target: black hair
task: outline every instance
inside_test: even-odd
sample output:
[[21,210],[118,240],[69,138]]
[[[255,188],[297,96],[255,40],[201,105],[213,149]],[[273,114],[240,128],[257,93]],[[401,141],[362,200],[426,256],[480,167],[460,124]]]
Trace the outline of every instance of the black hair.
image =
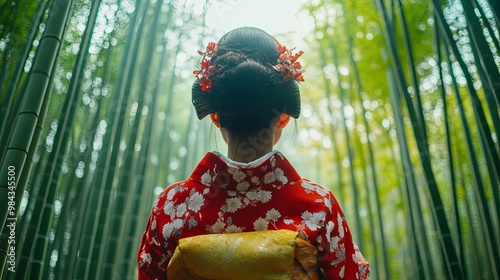
[[226,129],[230,133],[236,136],[243,137],[253,135],[263,128],[269,128],[274,120],[284,113],[296,118],[300,116],[300,92],[297,81],[290,79],[284,79],[280,73],[272,67],[276,64],[279,56],[277,40],[263,30],[252,27],[241,27],[227,33],[217,42],[218,53],[210,59],[215,68],[215,73],[210,76],[212,83],[210,92],[203,91],[197,79],[194,83],[192,89],[192,102],[200,119],[211,113],[218,113],[221,127]]

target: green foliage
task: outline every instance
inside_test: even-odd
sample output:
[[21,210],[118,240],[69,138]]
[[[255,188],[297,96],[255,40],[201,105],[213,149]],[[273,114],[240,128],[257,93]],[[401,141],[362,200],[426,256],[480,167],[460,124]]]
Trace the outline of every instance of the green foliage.
[[[416,279],[427,278],[494,279],[499,277],[499,159],[498,76],[500,61],[498,30],[498,5],[493,1],[305,0],[301,9],[316,23],[306,39],[309,48],[304,56],[307,82],[302,84],[303,110],[295,132],[286,131],[284,139],[294,133],[297,142],[289,147],[282,141],[279,145],[297,166],[300,173],[331,188],[343,206],[357,242],[372,265],[371,279]],[[7,202],[4,170],[13,157],[21,170],[16,200],[18,213],[16,273],[6,272],[5,255],[0,255],[2,279],[36,279],[135,278],[135,253],[151,206],[156,196],[166,185],[185,178],[217,137],[208,120],[197,122],[190,102],[191,72],[199,62],[195,51],[221,34],[206,26],[205,12],[215,4],[189,1],[76,0],[57,28],[65,32],[59,48],[53,48],[56,68],[38,67],[46,73],[45,84],[35,85],[34,63],[43,44],[42,36],[50,21],[49,14],[61,7],[51,4],[65,1],[0,1],[0,157],[2,164],[0,202]],[[33,107],[36,98],[42,110],[25,123],[19,113]],[[34,89],[47,84],[46,98],[34,97]],[[8,230],[3,228],[0,249],[5,250]],[[92,31],[86,42],[85,30]],[[286,43],[287,35],[278,38]]]

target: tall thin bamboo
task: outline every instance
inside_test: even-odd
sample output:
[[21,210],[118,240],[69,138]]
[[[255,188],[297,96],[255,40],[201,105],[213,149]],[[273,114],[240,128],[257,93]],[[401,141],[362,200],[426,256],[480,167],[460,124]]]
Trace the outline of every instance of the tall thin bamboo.
[[499,27],[500,25],[500,3],[497,1],[493,0],[489,0],[487,1],[490,6],[493,13],[493,16],[495,20],[497,27]]
[[[138,227],[138,217],[141,213],[138,211],[141,200],[141,194],[150,192],[144,191],[144,186],[136,182],[144,182],[144,178],[134,180],[135,184],[133,184],[130,193],[126,208],[124,212],[129,214],[129,223],[122,224],[117,238],[123,245],[119,246],[114,256],[109,256],[115,258],[118,256],[128,256],[133,254],[137,240],[134,229]],[[163,48],[158,64],[158,72],[155,80],[155,84],[150,105],[152,113],[152,120],[147,122],[144,130],[138,162],[141,163],[140,169],[136,167],[136,175],[145,176],[141,171],[147,170],[150,165],[148,158],[152,149],[151,141],[154,135],[154,129],[157,125],[158,98],[160,94],[161,82],[161,77],[164,70],[166,54],[167,54],[167,41],[164,37]],[[126,259],[122,259],[113,263],[115,267],[113,272],[114,277],[126,275],[132,275],[128,273],[131,267],[136,267],[130,265],[130,261]],[[135,258],[132,258],[135,262]],[[168,9],[173,8],[172,6]],[[153,182],[154,180],[149,180]]]
[[[37,163],[36,163],[34,171],[30,175],[31,182],[27,182],[25,192],[29,192],[29,197],[22,216],[18,216],[16,224],[16,242],[18,245],[16,248],[17,252],[23,252],[26,238],[30,233],[35,231],[35,224],[32,220],[32,214],[34,210],[35,199],[42,188],[40,183],[41,175],[41,170],[46,166],[47,162],[48,153],[45,149],[39,150],[40,157]],[[44,117],[40,119],[46,119],[46,115],[48,110],[48,105],[49,101],[48,98],[43,102],[47,102],[47,105],[43,105],[41,116]],[[27,256],[20,254],[16,261],[16,267],[19,267],[19,264],[24,261],[27,263]],[[44,125],[40,122],[37,126],[39,126],[38,133],[42,132]],[[16,272],[9,275],[11,280],[15,279],[18,275]],[[37,151],[37,146],[33,143],[29,150]]]
[[354,211],[353,210],[354,215],[355,227],[356,231],[354,235],[356,242],[362,252],[364,247],[363,234],[363,230],[359,213],[357,209],[360,209],[359,204],[359,196],[357,186],[357,182],[356,177],[354,173],[354,157],[351,145],[351,141],[349,131],[346,122],[347,120],[345,114],[344,108],[346,107],[345,100],[345,95],[344,91],[340,77],[340,73],[338,70],[340,65],[335,44],[330,43],[330,49],[332,52],[333,64],[337,70],[337,82],[339,94],[339,98],[341,103],[341,120],[344,133],[345,140],[349,162],[350,186],[351,186],[352,196]]
[[[415,92],[414,97],[409,99],[405,90],[401,93],[405,95],[405,99],[408,107],[410,106],[414,107],[415,115],[417,119],[412,122],[414,129],[419,129],[421,130],[419,134],[422,139],[416,141],[428,143],[426,125],[424,115],[421,98],[420,85],[417,75],[417,69],[413,55],[414,54],[404,8],[401,0],[396,0],[391,3],[395,3],[394,6],[397,6],[400,17],[400,24],[402,32],[406,57],[410,74],[412,86]],[[424,254],[427,254],[426,258],[430,262],[430,254],[428,254],[428,250],[424,250]],[[433,266],[429,266],[431,275],[435,272],[432,270]],[[399,77],[403,77],[402,71],[397,71],[400,72]],[[427,145],[421,145],[428,149]],[[393,24],[394,26],[395,17],[393,19]],[[417,122],[417,126],[413,125]],[[430,164],[430,160],[426,162]],[[438,191],[436,195],[440,195]],[[417,202],[420,200],[414,200]],[[405,81],[399,80],[401,82]]]
[[[490,37],[498,53],[499,51],[500,53],[500,44],[499,39],[496,35],[495,37],[495,32],[491,24],[488,23],[484,25],[488,31]],[[482,18],[486,21],[488,21],[488,19],[483,8],[478,2],[477,0],[472,0],[472,4],[479,13],[481,18]],[[499,25],[497,25],[497,29]]]
[[189,176],[189,172],[191,172],[187,163],[188,163],[189,154],[190,146],[190,135],[193,129],[193,125],[195,118],[195,114],[194,116],[193,111],[191,111],[190,115],[189,115],[187,127],[186,127],[184,135],[184,147],[186,151],[187,152],[183,155],[178,155],[182,157],[181,163],[180,165],[182,169],[181,174],[180,173],[181,178],[186,178]]
[[[444,17],[441,5],[437,0],[433,0],[432,4],[439,28],[447,44],[451,49],[453,54],[463,73],[467,84],[467,91],[472,102],[474,115],[479,129],[480,141],[483,151],[483,155],[486,160],[487,164],[495,164],[496,174],[500,174],[500,165],[497,164],[500,160],[496,151],[495,145],[492,139],[492,134],[485,116],[481,101],[478,96],[473,83],[472,78],[455,42],[449,26]],[[496,267],[497,275],[500,275],[500,266],[494,265],[500,261],[498,242],[498,238],[496,238],[494,223],[486,199],[484,184],[475,184],[475,190],[482,223],[491,246],[487,246],[490,256],[490,260],[492,263],[492,267]],[[495,176],[490,174],[488,175]]]
[[[76,174],[76,170],[70,171],[68,182],[64,191],[64,197],[55,235],[54,242],[50,244],[48,252],[57,251],[57,260],[56,265],[52,268],[46,267],[44,273],[44,279],[50,278],[46,274],[52,272],[54,279],[58,279],[67,278],[67,274],[64,274],[65,269],[69,267],[71,262],[69,248],[71,248],[71,238],[76,236],[74,230],[77,226],[75,222],[76,220],[75,209],[78,209],[79,201],[84,200],[85,189],[83,186],[88,172],[88,164],[90,161],[89,153],[90,147],[82,152],[79,147],[85,140],[88,135],[91,140],[93,137],[92,133],[88,133],[87,129],[82,129],[79,139],[73,132],[74,138],[74,146],[69,150],[72,151],[73,163],[78,163],[82,162],[87,163],[82,169],[84,176],[79,178]],[[100,109],[100,98],[97,102],[97,109],[93,117],[86,118],[81,127],[86,128],[92,125],[87,125],[87,122],[96,126]],[[89,108],[89,116],[93,115]],[[71,168],[77,169],[76,165]]]
[[[50,95],[47,95],[44,100],[42,106],[36,129],[33,138],[38,140],[41,136],[44,125],[43,123],[46,117],[50,100]],[[32,142],[29,149],[28,154],[27,160],[24,165],[23,172],[30,174],[33,163],[32,159],[37,149],[38,143]],[[24,177],[22,175],[18,185],[26,185],[28,180],[29,176]],[[16,204],[14,205],[21,205],[21,197],[16,196],[15,200]],[[16,267],[19,267],[19,263],[23,262],[23,257],[21,254],[21,258],[18,259],[16,263]],[[29,232],[20,235],[23,241],[24,241],[29,234]],[[27,229],[31,226],[33,219],[30,218],[27,222]],[[10,276],[19,277],[17,273],[21,274],[24,271],[16,270],[18,271]],[[19,247],[15,248],[23,249],[24,244],[19,242]],[[52,88],[52,79],[49,83],[48,88]],[[55,71],[55,66],[52,70],[51,76],[53,76]],[[6,232],[4,227],[4,232],[2,232],[2,236]],[[38,186],[37,191],[42,187]],[[37,192],[33,192],[34,195]],[[16,229],[17,227],[17,221],[16,223]]]
[[[130,192],[133,175],[138,164],[145,164],[134,161],[134,149],[127,149],[124,156],[125,161],[117,188],[113,207],[110,207],[111,222],[104,224],[103,235],[103,243],[107,246],[101,246],[101,258],[104,266],[97,266],[97,272],[104,278],[108,278],[112,276],[114,257],[112,257],[116,251],[121,241],[117,239],[119,236],[119,231],[124,220],[125,210]],[[142,77],[140,78],[141,84],[139,91],[137,104],[138,112],[135,116],[133,126],[131,130],[127,147],[134,147],[136,143],[142,116],[143,115],[141,111],[146,101],[146,98],[150,96],[148,86],[149,76],[152,74],[149,69],[152,69],[153,56],[156,45],[156,39],[158,36],[158,25],[163,2],[158,0],[154,7],[154,13],[152,21],[150,24],[149,39],[146,45],[145,56],[142,63],[141,68]],[[154,117],[154,111],[150,111],[150,116]],[[145,148],[141,146],[141,150]]]
[[426,230],[422,215],[422,210],[419,201],[419,194],[417,191],[416,180],[411,160],[403,118],[401,110],[401,97],[396,91],[398,90],[393,72],[389,68],[387,73],[390,95],[392,109],[396,125],[396,131],[398,136],[399,148],[403,169],[405,184],[404,194],[406,199],[405,203],[407,212],[407,216],[410,221],[409,235],[415,252],[416,271],[419,275],[415,275],[416,279],[428,279],[432,277],[434,269],[429,252],[429,243],[427,239]]
[[[36,11],[31,22],[27,36],[19,54],[15,69],[9,79],[9,83],[0,109],[0,131],[4,132],[11,131],[10,126],[13,122],[13,116],[16,114],[12,114],[14,97],[21,81],[21,77],[23,72],[24,66],[35,37],[38,31],[38,27],[47,8],[49,1],[39,1]],[[9,133],[2,133],[0,136],[0,143],[6,143]],[[2,145],[0,152],[0,160],[3,159],[3,156],[6,151],[7,145]],[[17,98],[21,100],[23,91],[18,93]],[[1,88],[5,87],[0,83]]]
[[372,184],[374,193],[375,205],[375,211],[377,215],[378,228],[380,239],[380,246],[378,246],[382,251],[382,260],[384,268],[384,272],[380,278],[384,278],[390,280],[391,278],[388,262],[388,244],[386,243],[382,218],[382,206],[380,202],[379,185],[377,179],[377,174],[373,152],[372,144],[369,138],[371,131],[366,118],[366,108],[362,105],[363,101],[362,94],[363,88],[356,61],[354,59],[352,38],[350,35],[348,39],[349,57],[352,70],[355,78],[356,90],[357,95],[360,105],[364,128],[368,139],[367,144],[369,164],[372,178]]
[[414,91],[415,91],[414,98],[410,99],[412,100],[411,106],[415,106],[415,113],[418,120],[418,128],[421,129],[421,135],[427,140],[425,119],[422,105],[420,89],[419,83],[416,70],[415,61],[413,56],[414,52],[412,46],[411,40],[405,13],[401,0],[395,0],[391,3],[396,3],[398,7],[399,14],[401,18],[400,22],[401,30],[403,31],[403,35],[405,50],[406,57],[408,65],[407,69],[409,70],[412,84]]
[[[474,244],[470,250],[470,256],[466,259],[470,261],[467,272],[469,272],[468,279],[473,279],[477,277],[477,275],[481,274],[491,266],[486,262],[481,261],[480,255],[477,244],[477,239],[475,231],[472,228],[468,236],[468,240],[465,241],[470,244]],[[468,200],[466,194],[465,202],[465,206],[466,216],[469,224],[472,224],[471,217],[472,217],[471,212],[472,207]],[[462,185],[466,186],[465,180],[462,180]],[[483,265],[486,263],[487,268],[481,267],[481,265],[485,266]],[[467,172],[461,172],[466,174]]]
[[34,169],[31,173],[30,180],[26,185],[25,193],[26,192],[30,193],[23,214],[18,216],[16,227],[16,233],[17,241],[19,245],[16,249],[20,252],[22,252],[25,237],[30,228],[30,224],[33,208],[34,201],[37,196],[40,189],[40,185],[39,180],[42,168],[45,167],[46,157],[48,157],[48,153],[42,149],[39,153],[39,157],[38,162],[34,165]]
[[[448,59],[449,70],[450,69],[449,73],[452,78],[453,91],[454,93],[461,122],[461,126],[465,136],[466,142],[468,162],[470,163],[470,168],[472,171],[472,184],[475,190],[483,188],[483,181],[479,167],[478,159],[475,151],[475,147],[473,143],[472,137],[472,133],[470,130],[470,128],[462,98],[460,94],[460,90],[457,84],[455,75],[451,66],[451,55],[448,48],[444,48],[446,52],[446,56]],[[483,226],[480,231],[484,239],[488,239],[487,236],[487,229]],[[481,200],[480,202],[477,194],[476,197],[476,206],[481,213],[481,206],[480,208]],[[489,256],[488,258],[486,258],[491,262],[485,262],[490,272],[493,269],[490,258]]]
[[[483,32],[483,27],[479,21],[479,19],[474,12],[474,8],[471,1],[461,0],[464,9],[464,13],[467,20],[468,33],[472,42],[471,49],[475,59],[480,63],[476,63],[479,76],[481,80],[485,95],[486,103],[489,109],[489,114],[493,123],[494,131],[500,132],[500,119],[499,115],[500,103],[500,85],[497,84],[500,79],[500,73],[495,61],[494,56]],[[500,143],[496,140],[496,148],[492,152],[496,153],[498,157],[486,157],[488,163],[487,166],[489,169],[489,180],[492,186],[499,186],[499,176],[497,171],[500,171],[500,161],[496,161],[500,155]],[[500,231],[498,227],[500,215],[500,193],[498,187],[492,187],[493,199],[493,215],[497,225],[496,233],[500,235]],[[487,19],[483,19],[483,24],[489,26]],[[500,50],[497,50],[497,56],[500,56]],[[500,256],[497,256],[497,261],[500,261]]]
[[[136,225],[145,225],[151,208],[153,195],[152,194],[152,189],[148,192],[143,189],[144,186],[163,186],[167,181],[158,182],[160,170],[160,165],[156,166],[154,170],[146,176],[146,171],[151,162],[147,161],[147,164],[143,164],[142,167],[137,169],[136,193],[133,197],[134,200],[131,220],[134,222],[125,234],[129,233],[124,241],[129,245],[124,248],[126,248],[125,255],[130,255],[137,250],[139,243],[139,238],[142,234],[145,226],[133,226]],[[170,78],[167,82],[167,107],[165,111],[166,115],[160,138],[160,143],[165,143],[165,138],[168,137],[169,131],[172,127],[172,119],[170,115],[172,111],[172,106],[174,103],[174,90],[176,83],[176,72],[178,65],[177,55],[182,51],[183,44],[181,43],[186,35],[185,30],[180,27],[178,36],[179,40],[174,52],[168,57],[172,60],[172,67],[170,71]],[[137,263],[135,258],[133,261],[129,261],[125,266],[128,273],[127,275],[132,275]],[[162,149],[164,145],[161,145],[158,152],[160,162],[165,161],[169,162],[169,152],[167,149],[167,156],[162,156]],[[184,3],[179,14],[180,17],[185,17],[187,9],[187,2]],[[204,29],[205,19],[203,15],[202,20],[202,26]],[[207,0],[203,9],[207,8]],[[176,30],[172,25],[171,31]],[[149,153],[146,153],[142,156],[148,156]],[[160,80],[157,81],[159,87]],[[175,1],[170,3],[174,5]],[[147,147],[149,148],[149,141]],[[168,43],[166,40],[164,43]]]
[[[359,158],[362,176],[362,197],[365,199],[361,199],[360,207],[361,211],[365,210],[367,214],[365,221],[368,220],[368,229],[370,230],[368,246],[366,247],[364,253],[366,258],[370,259],[370,275],[377,275],[379,279],[386,278],[383,270],[380,266],[378,253],[380,249],[380,238],[377,234],[375,222],[375,214],[379,210],[374,208],[372,201],[371,183],[372,179],[368,174],[368,165],[365,158],[364,146],[360,138],[356,136],[354,150],[357,151],[357,158]],[[354,124],[359,122],[358,117],[359,119],[358,111],[354,116]],[[370,255],[367,251],[366,248],[370,249],[372,250]],[[355,99],[352,97],[352,103],[354,106]],[[363,209],[364,204],[366,204],[366,208]],[[367,119],[363,114],[362,118]],[[318,168],[322,167],[318,163]],[[365,238],[366,234],[362,233]],[[368,134],[368,141],[370,141]]]
[[[71,208],[70,206],[71,194],[74,189],[76,179],[75,169],[78,167],[74,165],[69,168],[72,172],[69,172],[67,182],[65,185],[64,194],[62,190],[60,194],[62,205],[59,215],[53,219],[55,220],[54,240],[48,244],[47,251],[51,257],[53,252],[57,252],[57,261],[54,267],[45,263],[41,279],[50,279],[51,275],[55,279],[60,279],[58,272],[57,265],[64,261],[62,257],[62,249],[64,240],[64,236],[67,231]],[[69,162],[73,163],[78,163],[77,158],[77,148],[71,146],[69,149],[71,153]],[[73,133],[73,138],[71,142],[76,146],[78,145],[78,141],[76,139],[75,133]],[[47,263],[47,258],[43,260]],[[84,125],[86,121],[84,120]]]
[[[190,113],[188,124],[189,128],[186,132],[186,136],[187,136],[191,139],[198,139],[195,141],[189,141],[189,139],[186,139],[186,148],[187,152],[185,158],[183,169],[184,169],[183,173],[182,178],[187,178],[190,166],[193,169],[198,160],[200,147],[198,137],[189,137],[190,134],[193,133],[197,135],[200,131],[200,123],[193,125],[196,120],[196,113],[193,107]],[[203,27],[201,34],[204,34],[206,30],[206,16],[203,16],[201,26]],[[203,7],[203,15],[207,15],[207,10],[209,6],[209,0],[205,0],[205,3]],[[201,35],[197,44],[201,50],[203,47],[203,38]],[[190,147],[190,143],[193,144],[193,148],[188,148]]]
[[20,27],[16,24],[19,20],[18,15],[19,17],[20,6],[18,1],[13,1],[11,7],[12,11],[8,14],[12,17],[11,19],[10,26],[8,27],[2,24],[2,38],[6,38],[5,33],[10,33],[12,39],[7,41],[7,45],[3,51],[3,54],[1,58],[0,65],[0,88],[1,90],[4,86],[5,81],[8,75],[8,71],[7,70],[12,62],[9,58],[15,50],[14,46],[17,38],[14,37]]
[[395,34],[392,31],[391,22],[388,18],[384,1],[380,0],[375,0],[381,16],[382,22],[385,30],[384,35],[390,58],[393,65],[399,93],[403,95],[411,122],[421,162],[425,177],[426,184],[430,195],[431,209],[438,235],[438,239],[442,249],[445,254],[445,267],[448,269],[447,274],[451,277],[457,279],[463,279],[463,271],[457,257],[457,253],[452,240],[448,223],[442,200],[434,174],[430,158],[430,154],[427,141],[424,135],[423,127],[416,115],[412,102],[407,90],[407,86],[405,78],[402,72],[402,66],[396,44]]
[[[174,118],[175,114],[172,113],[173,104],[174,104],[173,100],[169,100],[171,101],[167,105],[166,112],[166,116],[167,116],[165,120],[167,132],[166,137],[172,138],[170,132],[176,131],[173,128],[174,122]],[[177,68],[177,64],[179,62],[175,58],[181,50],[182,44],[179,43],[177,46],[173,62],[172,71],[170,78],[168,91],[170,95],[174,93],[175,77],[176,79],[175,72]],[[171,145],[167,145],[166,150],[164,161],[165,160],[168,165],[171,160],[171,156],[173,147],[172,143]],[[162,178],[162,182],[168,182],[168,175],[171,173],[167,171],[168,172],[164,172],[164,178]],[[180,35],[183,36],[185,35]]]
[[44,261],[47,257],[47,250],[49,239],[48,235],[52,226],[53,214],[53,203],[60,187],[59,180],[68,142],[75,118],[77,106],[79,104],[81,91],[80,89],[86,63],[86,57],[87,57],[93,31],[97,18],[100,2],[100,0],[92,1],[89,18],[80,43],[80,51],[78,54],[73,68],[72,75],[64,104],[62,108],[54,141],[52,152],[50,153],[48,161],[54,163],[47,166],[42,184],[42,186],[47,186],[39,195],[38,200],[40,203],[39,207],[35,206],[35,213],[38,213],[34,217],[38,222],[35,238],[33,248],[30,255],[32,256],[27,271],[29,272],[28,277],[31,279],[43,277]]
[[[129,222],[120,224],[119,236],[115,237],[116,241],[121,243],[112,255],[108,255],[106,260],[112,267],[112,277],[119,277],[132,276],[131,271],[135,267],[136,259],[133,254],[137,248],[137,243],[140,237],[136,235],[135,229],[141,225],[138,219],[140,212],[138,209],[143,200],[144,194],[150,194],[150,191],[145,191],[144,186],[136,183],[141,180],[145,181],[144,178],[138,178],[146,175],[138,174],[140,170],[145,172],[149,169],[150,163],[149,157],[151,148],[151,140],[154,134],[152,129],[154,126],[152,121],[148,121],[144,130],[141,145],[141,150],[135,168],[135,175],[132,179],[134,184],[132,184],[127,199],[126,207],[123,211],[125,216]],[[154,95],[150,104],[153,113],[157,104],[152,102],[157,102],[157,94]],[[118,258],[121,256],[133,256],[129,258]],[[152,114],[153,118],[156,118],[156,114]]]
[[[92,165],[92,154],[97,152],[92,147],[94,144],[98,135],[99,123],[101,120],[101,111],[104,111],[104,100],[102,97],[97,100],[97,109],[92,118],[91,124],[87,129],[85,135],[88,135],[88,146],[82,155],[83,161],[87,163],[83,171],[84,175],[76,187],[81,192],[79,196],[75,196],[75,203],[71,204],[74,215],[72,219],[72,226],[71,238],[68,246],[69,248],[67,258],[67,264],[64,268],[62,274],[66,278],[72,278],[75,268],[78,256],[78,247],[81,239],[83,223],[86,210],[85,208],[89,199],[92,179],[92,173],[89,165]],[[112,64],[106,64],[103,81],[108,81],[107,74],[109,72],[109,66]],[[109,57],[111,52],[108,48],[107,55]]]
[[[335,193],[339,195],[341,201],[345,201],[345,196],[343,195],[341,162],[340,159],[340,153],[338,148],[335,143],[336,139],[335,134],[334,117],[332,105],[331,94],[331,84],[326,76],[323,71],[323,78],[325,89],[325,93],[327,101],[327,108],[329,115],[332,119],[330,127],[330,135],[332,142],[334,142],[333,146],[333,150],[335,158],[336,166],[337,166],[335,180],[335,184],[338,189],[338,193]],[[322,69],[325,69],[327,60],[326,52],[323,45],[319,43],[320,60]]]
[[458,192],[458,187],[456,181],[455,169],[453,151],[451,136],[451,131],[448,108],[448,104],[447,100],[445,82],[444,82],[442,65],[441,44],[440,35],[436,25],[435,27],[434,37],[435,45],[435,51],[437,55],[437,64],[439,71],[439,79],[441,82],[440,91],[443,104],[443,116],[445,125],[446,143],[448,157],[449,171],[450,171],[449,178],[452,191],[453,203],[454,234],[456,239],[455,244],[456,242],[459,258],[464,271],[464,275],[467,275],[467,266],[466,268],[463,247],[463,241],[461,229],[461,221],[459,213]]
[[[73,0],[62,1],[54,2],[51,8],[51,12],[47,21],[47,26],[42,37],[37,54],[34,60],[31,76],[27,88],[27,92],[25,96],[13,128],[13,136],[8,144],[8,148],[2,163],[0,183],[0,204],[7,205],[10,198],[7,180],[10,167],[14,167],[17,175],[15,179],[17,184],[20,180],[20,176],[29,176],[29,171],[23,173],[23,169],[26,162],[32,159],[28,158],[30,146],[37,143],[39,139],[39,135],[36,131],[38,122],[43,123],[44,120],[39,118],[46,97],[50,97],[49,81],[57,60],[58,54],[64,34],[65,29],[73,4]],[[15,221],[16,213],[8,212],[8,207],[3,207],[0,211],[0,228],[4,228],[8,216]],[[18,184],[15,190],[15,197],[21,198],[25,189],[25,185]],[[0,255],[0,273],[3,273],[6,260],[6,255],[4,253]],[[7,241],[1,243],[1,249],[6,252]],[[48,101],[44,104],[48,106]]]
[[[403,242],[404,246],[399,249],[396,255],[401,256],[398,263],[400,267],[397,279],[421,279],[423,274],[423,268],[418,247],[415,236],[415,225],[413,217],[413,210],[410,204],[408,190],[409,190],[408,183],[412,181],[405,176],[406,167],[405,169],[401,155],[403,155],[399,146],[391,145],[390,152],[392,167],[396,174],[400,174],[402,175],[396,176],[395,185],[399,186],[395,190],[398,195],[401,199],[404,213],[402,222],[405,224],[404,231],[405,238]],[[387,75],[388,83],[388,90],[391,91],[393,87],[392,82],[393,77],[389,74]],[[393,207],[390,212],[394,213],[394,220],[398,221],[398,212],[396,207]],[[399,120],[395,114],[395,119],[396,127],[391,128],[398,132],[397,127],[401,125],[397,123]],[[391,141],[390,129],[386,129],[386,134],[387,140]],[[398,151],[401,157],[395,156]]]
[[[78,246],[81,239],[81,230],[84,217],[89,196],[92,179],[92,170],[90,167],[93,163],[93,153],[98,154],[98,150],[94,150],[100,125],[99,123],[102,119],[101,112],[107,112],[106,101],[108,99],[101,95],[97,100],[95,106],[97,109],[91,116],[92,120],[90,125],[82,132],[82,136],[86,137],[81,139],[86,143],[86,148],[81,156],[81,160],[86,163],[83,169],[83,177],[78,183],[76,187],[78,191],[73,198],[74,202],[70,204],[72,213],[71,224],[71,237],[68,241],[68,253],[61,257],[66,265],[59,266],[60,274],[67,278],[71,278],[73,274],[77,258]],[[101,94],[109,88],[109,84],[113,67],[112,58],[116,48],[109,42],[117,35],[115,30],[109,34],[104,43],[108,45],[104,52],[104,63],[101,75],[102,79],[102,83],[98,89]],[[121,10],[117,9],[116,13]]]
[[102,148],[97,163],[96,171],[89,198],[83,223],[82,234],[79,246],[79,253],[73,277],[75,279],[88,279],[92,267],[94,273],[98,261],[93,254],[95,249],[99,249],[100,243],[96,245],[96,237],[101,234],[97,232],[98,225],[103,223],[105,218],[100,216],[107,216],[101,212],[103,201],[108,204],[110,196],[110,191],[114,177],[115,168],[109,169],[113,159],[116,161],[118,155],[119,143],[111,143],[121,137],[121,131],[124,124],[123,115],[127,106],[128,100],[127,94],[130,93],[130,87],[131,80],[128,75],[132,70],[135,60],[134,54],[139,43],[137,29],[135,22],[142,14],[142,8],[141,1],[137,1],[135,12],[132,17],[130,23],[129,33],[123,54],[119,73],[116,82],[115,90],[107,120],[107,129],[102,141]]

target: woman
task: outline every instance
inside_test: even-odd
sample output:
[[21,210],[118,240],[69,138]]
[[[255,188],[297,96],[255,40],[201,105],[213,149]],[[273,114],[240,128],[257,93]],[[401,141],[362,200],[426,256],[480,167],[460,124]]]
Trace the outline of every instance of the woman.
[[179,244],[179,240],[186,240],[190,237],[212,234],[264,231],[288,230],[314,246],[316,252],[315,269],[322,279],[368,279],[369,266],[353,242],[352,236],[341,208],[332,192],[328,189],[301,177],[286,158],[279,152],[273,150],[290,118],[298,118],[300,114],[300,94],[298,83],[303,81],[301,65],[297,61],[302,52],[295,53],[277,42],[272,36],[257,28],[243,27],[231,31],[223,36],[217,44],[210,42],[205,52],[199,52],[202,56],[201,69],[193,71],[197,78],[192,89],[192,101],[200,120],[209,114],[214,125],[218,127],[228,147],[227,157],[217,152],[210,152],[203,158],[187,180],[172,184],[161,193],[153,207],[138,251],[139,279],[166,279],[170,261]]

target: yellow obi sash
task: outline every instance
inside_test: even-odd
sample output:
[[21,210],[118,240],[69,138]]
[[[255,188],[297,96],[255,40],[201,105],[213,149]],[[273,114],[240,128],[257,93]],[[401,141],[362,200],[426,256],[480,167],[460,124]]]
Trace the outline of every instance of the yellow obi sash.
[[319,279],[316,264],[316,248],[303,239],[297,237],[297,232],[286,230],[271,230],[269,231],[261,231],[238,233],[200,235],[181,239],[168,265],[167,274],[169,280],[199,280],[204,279],[215,280],[236,279],[240,280],[251,279],[276,279],[291,280],[302,279],[306,280]]

